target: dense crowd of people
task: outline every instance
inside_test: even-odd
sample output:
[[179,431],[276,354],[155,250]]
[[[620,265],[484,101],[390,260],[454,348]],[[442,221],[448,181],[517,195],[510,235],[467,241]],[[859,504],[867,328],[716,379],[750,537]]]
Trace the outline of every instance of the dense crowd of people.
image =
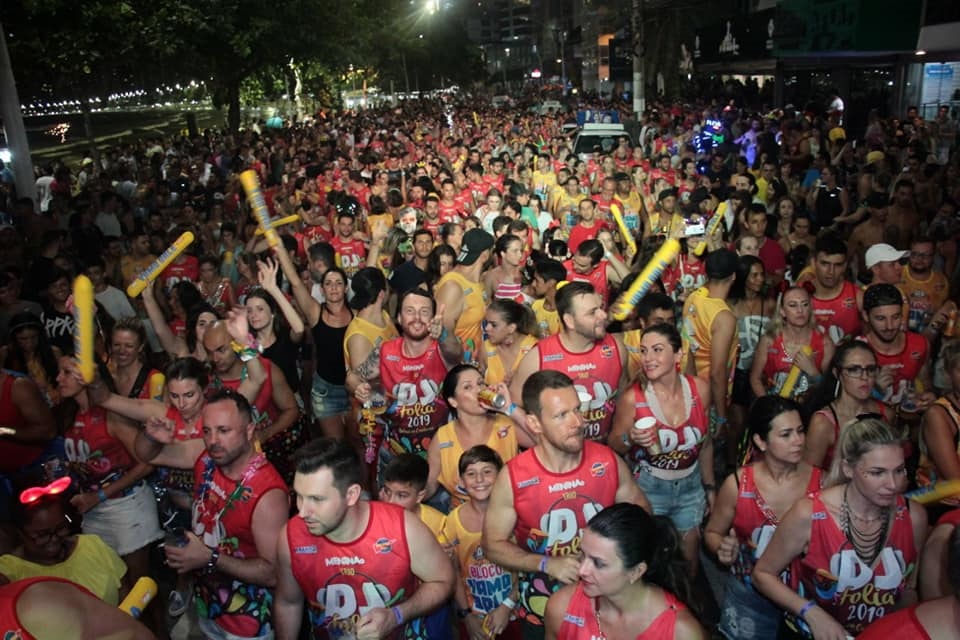
[[[960,458],[960,340],[956,339],[960,182],[955,118],[943,107],[935,119],[871,117],[865,132],[846,131],[841,107],[822,113],[781,109],[760,115],[729,105],[656,104],[639,118],[596,104],[627,125],[584,153],[573,153],[573,114],[484,108],[448,98],[326,114],[281,128],[151,139],[106,149],[95,158],[37,169],[36,194],[17,194],[6,178],[0,191],[0,396],[0,629],[29,637],[71,637],[57,620],[76,619],[75,637],[168,637],[171,625],[192,606],[196,633],[211,639],[382,638],[432,639],[817,638],[956,638],[960,628]],[[73,278],[90,278],[96,297],[96,376],[81,376],[74,350]],[[114,608],[145,575],[162,583],[160,595],[137,623]],[[195,240],[136,295],[126,291],[187,230]],[[274,226],[263,234],[238,177],[255,172]],[[724,583],[707,582],[703,559],[728,572]],[[668,263],[650,278],[642,270],[665,254]]]

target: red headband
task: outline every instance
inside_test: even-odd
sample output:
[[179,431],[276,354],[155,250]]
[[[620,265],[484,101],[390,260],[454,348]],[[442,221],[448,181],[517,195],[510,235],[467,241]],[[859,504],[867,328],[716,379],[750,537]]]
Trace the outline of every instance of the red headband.
[[30,504],[36,502],[44,496],[61,494],[69,488],[71,484],[71,478],[66,476],[55,480],[46,486],[29,488],[20,493],[19,497],[21,504]]

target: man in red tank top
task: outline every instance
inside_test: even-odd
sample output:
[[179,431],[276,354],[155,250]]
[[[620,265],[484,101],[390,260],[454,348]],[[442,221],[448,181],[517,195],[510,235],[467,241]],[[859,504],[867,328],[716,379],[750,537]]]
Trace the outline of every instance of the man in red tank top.
[[542,340],[523,357],[511,383],[510,389],[512,398],[520,398],[525,382],[535,371],[549,369],[563,372],[574,381],[575,390],[580,399],[580,414],[585,424],[585,436],[591,440],[605,443],[610,430],[616,401],[616,394],[626,370],[626,349],[622,341],[622,334],[608,334],[606,330],[607,313],[603,310],[600,298],[589,283],[572,282],[559,289],[556,296],[557,311],[562,325],[559,333]]
[[901,410],[913,413],[925,411],[936,399],[936,395],[930,391],[914,393],[915,389],[921,385],[926,389],[933,389],[928,341],[921,335],[904,329],[903,306],[903,296],[895,284],[872,284],[865,292],[863,298],[863,316],[868,332],[863,339],[874,349],[880,370],[877,375],[876,386],[883,392],[883,403],[899,406]]
[[597,239],[588,239],[582,241],[573,256],[563,263],[567,270],[567,280],[571,282],[587,282],[591,284],[596,292],[600,296],[604,309],[607,305],[609,296],[609,285],[619,285],[629,272],[629,268],[616,256],[605,253],[603,245]]
[[812,297],[812,304],[816,322],[836,344],[846,337],[859,335],[861,330],[860,312],[862,295],[855,284],[846,279],[847,259],[847,251],[845,243],[838,237],[831,234],[825,234],[817,239],[814,252],[814,279],[815,291]]
[[195,593],[207,615],[198,619],[202,631],[210,637],[257,638],[269,632],[273,626],[271,611],[272,586],[275,582],[276,542],[288,513],[287,487],[271,464],[253,446],[255,430],[252,408],[243,395],[223,388],[209,399],[203,411],[203,438],[176,442],[173,421],[151,419],[137,435],[135,453],[138,459],[159,465],[193,470],[195,491],[191,531],[186,532],[184,546],[166,546],[167,564],[180,573],[193,572]]
[[543,615],[548,597],[562,585],[577,582],[582,529],[597,512],[617,502],[632,502],[650,511],[649,502],[634,481],[624,461],[605,445],[584,440],[584,421],[579,410],[581,402],[573,380],[560,371],[541,370],[527,376],[518,397],[522,397],[528,428],[539,437],[535,446],[514,458],[501,471],[494,485],[484,523],[484,547],[488,559],[504,568],[520,572],[520,600],[518,614],[523,624],[523,638],[544,638]]
[[395,505],[361,499],[363,476],[362,463],[349,445],[332,439],[315,440],[296,452],[294,488],[299,512],[281,530],[277,545],[279,565],[274,616],[277,640],[297,640],[300,630],[305,598],[309,605],[308,615],[314,638],[366,637],[387,638],[422,638],[418,624],[403,628],[406,621],[415,620],[441,607],[453,592],[455,575],[449,559],[432,534],[416,515]]

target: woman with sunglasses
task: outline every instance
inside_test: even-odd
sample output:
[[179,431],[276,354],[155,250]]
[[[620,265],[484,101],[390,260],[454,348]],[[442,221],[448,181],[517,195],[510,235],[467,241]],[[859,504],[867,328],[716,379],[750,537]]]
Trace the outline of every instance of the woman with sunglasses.
[[758,593],[752,582],[752,570],[780,521],[798,499],[820,488],[821,471],[802,461],[805,432],[797,404],[792,400],[775,395],[759,397],[752,405],[746,422],[749,426],[749,447],[754,461],[740,468],[726,479],[720,490],[704,534],[705,545],[717,558],[722,565],[732,567],[727,579],[719,629],[723,637],[735,640],[767,639],[776,637],[782,614],[777,606]]
[[839,440],[842,429],[860,416],[873,415],[883,418],[887,415],[884,405],[872,397],[878,371],[877,360],[872,348],[865,342],[854,340],[842,345],[837,349],[826,372],[817,386],[811,393],[804,407],[804,415],[808,424],[804,460],[811,465],[825,469],[829,469],[834,457],[834,449]]
[[98,535],[74,533],[79,529],[79,515],[66,499],[71,482],[69,477],[63,477],[45,486],[31,487],[20,492],[13,505],[13,516],[21,544],[12,553],[0,556],[0,583],[45,576],[63,578],[80,585],[108,604],[116,607],[131,585],[126,578],[127,568],[123,561]]
[[829,362],[833,355],[834,347],[832,340],[826,338],[814,320],[811,296],[812,285],[785,287],[780,297],[777,313],[767,331],[759,340],[755,353],[760,355],[753,359],[750,371],[750,384],[755,397],[761,397],[770,393],[780,394],[792,369],[796,366],[800,372],[789,397],[794,398],[805,395],[820,378],[824,362]]
[[[793,632],[778,637],[813,637],[817,640],[842,640],[859,635],[865,627],[897,609],[917,603],[917,563],[927,535],[927,517],[923,506],[902,497],[908,479],[901,440],[887,424],[873,417],[856,420],[841,433],[837,446],[837,457],[821,491],[799,500],[781,521],[754,569],[753,578],[758,590],[788,614],[785,621]],[[798,588],[784,584],[780,574],[790,567]]]

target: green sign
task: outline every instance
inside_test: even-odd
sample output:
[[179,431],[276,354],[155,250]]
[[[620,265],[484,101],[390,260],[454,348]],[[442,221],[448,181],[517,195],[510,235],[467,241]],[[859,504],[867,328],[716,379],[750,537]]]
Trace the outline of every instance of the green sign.
[[774,50],[777,56],[840,52],[915,51],[919,32],[922,3],[905,0],[783,0],[777,8],[778,18]]

